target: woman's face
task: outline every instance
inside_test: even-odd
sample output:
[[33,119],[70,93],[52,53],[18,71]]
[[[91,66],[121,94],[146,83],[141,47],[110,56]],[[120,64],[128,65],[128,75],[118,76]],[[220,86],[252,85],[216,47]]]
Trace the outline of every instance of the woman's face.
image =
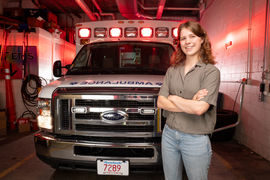
[[199,52],[201,47],[202,42],[203,44],[203,39],[195,35],[193,32],[186,28],[183,28],[180,33],[180,45],[183,52],[185,53],[187,57],[190,57],[199,56]]

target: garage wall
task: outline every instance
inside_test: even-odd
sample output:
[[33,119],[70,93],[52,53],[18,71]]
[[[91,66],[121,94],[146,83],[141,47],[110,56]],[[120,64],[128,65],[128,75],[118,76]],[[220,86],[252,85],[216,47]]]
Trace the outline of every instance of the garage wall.
[[[226,109],[233,110],[234,102],[236,98],[240,84],[241,83],[228,83],[224,81],[241,81],[241,79],[249,77],[251,82],[245,88],[241,123],[237,126],[234,138],[255,152],[267,159],[270,160],[270,95],[265,96],[264,101],[259,101],[261,79],[263,70],[264,45],[265,29],[266,0],[252,0],[252,7],[251,34],[251,47],[250,66],[248,64],[248,38],[249,16],[249,8],[250,0],[208,0],[207,3],[208,8],[203,15],[201,23],[205,28],[211,40],[214,52],[216,56],[217,66],[221,72],[221,78],[222,82],[219,90],[224,94],[224,101],[223,108]],[[239,112],[239,107],[241,91],[240,89],[234,110]],[[232,46],[226,49],[224,44],[232,40]],[[265,87],[268,92],[269,80],[265,80]],[[250,69],[250,73],[246,73]]]
[[[54,33],[52,34],[45,30],[41,28],[36,28],[36,32],[30,32],[28,39],[28,46],[37,46],[37,53],[38,69],[36,75],[44,79],[49,83],[55,79],[52,73],[53,62],[57,60],[62,60],[63,66],[67,64],[71,64],[75,56],[76,49],[75,45],[66,41],[62,39],[58,35]],[[13,97],[15,105],[16,117],[19,118],[23,113],[26,109],[23,103],[21,95],[22,79],[13,79],[11,77],[13,92]],[[17,30],[12,30],[8,38],[7,42],[7,46],[23,46],[24,37],[22,32],[18,32]],[[0,80],[0,98],[1,100],[0,109],[4,109],[6,106],[6,96],[5,85],[5,81],[2,77]],[[3,30],[0,30],[0,40],[2,43],[3,34]],[[36,114],[36,108],[29,108]],[[33,92],[30,88],[28,92]],[[43,86],[45,83],[43,80]]]

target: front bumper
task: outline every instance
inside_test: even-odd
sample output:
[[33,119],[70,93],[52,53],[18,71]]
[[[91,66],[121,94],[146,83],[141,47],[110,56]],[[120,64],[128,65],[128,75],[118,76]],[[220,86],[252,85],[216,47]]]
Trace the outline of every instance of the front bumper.
[[96,163],[97,159],[111,160],[120,159],[118,160],[126,159],[130,161],[130,171],[158,171],[162,170],[161,150],[161,146],[160,142],[138,142],[134,143],[128,142],[104,142],[81,140],[64,139],[56,138],[56,136],[40,131],[35,134],[35,143],[36,153],[40,160],[56,169],[84,170],[96,171]]

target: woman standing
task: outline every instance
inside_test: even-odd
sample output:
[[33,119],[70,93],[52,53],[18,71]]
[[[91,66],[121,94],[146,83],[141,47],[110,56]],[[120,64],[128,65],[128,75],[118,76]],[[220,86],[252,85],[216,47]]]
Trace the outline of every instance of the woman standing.
[[214,65],[215,63],[207,33],[199,23],[192,21],[188,21],[179,25],[178,32],[178,38],[179,42],[177,46],[177,50],[171,60],[171,66],[165,75],[163,84],[160,90],[157,104],[159,108],[163,108],[167,118],[162,137],[162,153],[164,173],[166,180],[177,180],[182,179],[182,169],[184,165],[189,180],[206,180],[207,178],[212,155],[211,145],[208,135],[212,133],[214,129],[216,121],[216,106],[220,82],[220,72]]

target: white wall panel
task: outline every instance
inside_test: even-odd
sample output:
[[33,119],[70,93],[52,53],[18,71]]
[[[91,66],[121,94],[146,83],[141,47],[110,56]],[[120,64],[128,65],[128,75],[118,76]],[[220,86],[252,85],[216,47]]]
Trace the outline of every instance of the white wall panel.
[[[230,0],[226,1],[220,0],[215,0],[212,4],[206,11],[203,16],[201,23],[207,31],[211,41],[214,52],[217,54],[216,59],[218,63],[217,66],[221,72],[221,81],[237,81],[247,76],[248,41],[249,7],[250,0]],[[238,126],[234,138],[265,158],[270,160],[270,96],[265,96],[264,101],[259,101],[259,86],[262,81],[262,71],[264,52],[264,36],[265,24],[266,0],[253,0],[252,5],[251,41],[251,51],[250,74],[251,84],[246,86],[241,122]],[[239,84],[223,83],[220,85],[220,91],[224,93],[224,109],[232,110]],[[225,49],[225,43],[231,38],[233,45],[227,49]],[[239,108],[240,100],[238,95],[235,111],[239,112]],[[265,80],[265,86],[268,91],[269,81]],[[207,5],[212,2],[213,1],[207,1]]]

